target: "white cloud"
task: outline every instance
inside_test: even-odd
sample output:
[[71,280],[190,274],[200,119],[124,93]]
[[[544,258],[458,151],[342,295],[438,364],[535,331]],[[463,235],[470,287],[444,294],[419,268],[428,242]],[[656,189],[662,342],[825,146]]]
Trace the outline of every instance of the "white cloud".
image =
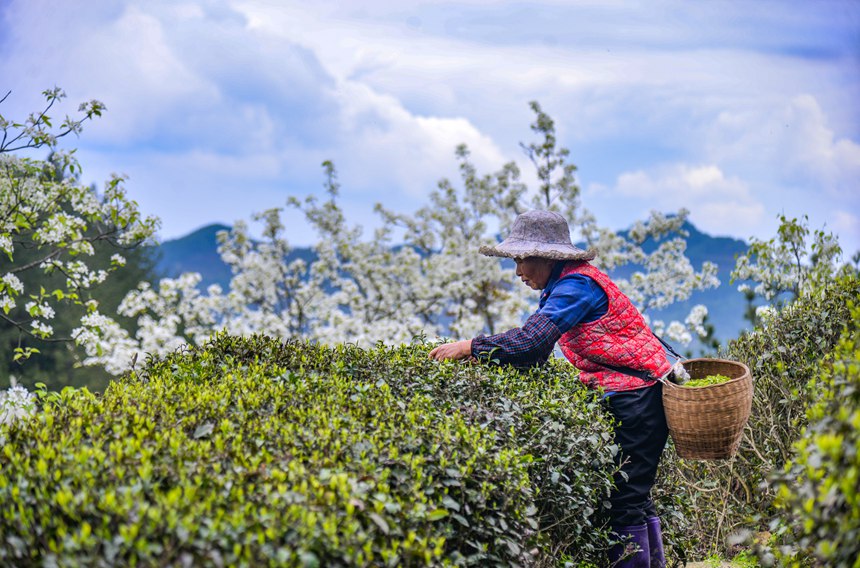
[[[11,77],[18,92],[36,92],[55,83],[64,87],[74,102],[95,96],[109,104],[105,117],[88,126],[78,145],[97,168],[126,170],[132,177],[129,188],[181,233],[182,207],[223,220],[238,217],[228,198],[209,199],[212,192],[238,192],[243,205],[281,206],[284,194],[320,187],[320,161],[332,158],[339,170],[345,199],[394,201],[410,208],[443,176],[457,177],[454,146],[467,142],[480,172],[492,171],[512,157],[524,162],[515,142],[528,138],[529,100],[538,100],[556,121],[562,145],[601,149],[584,161],[571,155],[591,185],[613,186],[603,194],[613,199],[597,220],[620,229],[651,209],[673,210],[686,205],[703,229],[747,237],[757,220],[769,231],[778,212],[811,213],[811,222],[835,224],[832,210],[857,211],[860,164],[857,70],[836,40],[820,39],[830,26],[840,35],[857,28],[809,7],[777,14],[770,2],[736,13],[711,6],[680,10],[675,2],[645,7],[625,2],[542,2],[531,5],[485,0],[448,4],[417,2],[278,2],[247,0],[129,1],[91,0],[80,5],[50,0],[12,0],[6,9],[8,40],[0,53],[0,79]],[[809,45],[822,53],[796,56],[789,51]],[[826,192],[829,202],[825,211],[819,196]]]
[[621,174],[618,178],[616,189],[620,194],[632,197],[647,198],[657,203],[687,202],[711,198],[718,196],[722,199],[736,199],[746,201],[751,199],[747,186],[743,181],[737,178],[727,178],[717,165],[702,165],[676,164],[671,166],[657,168],[651,172],[639,171]]
[[834,213],[834,229],[840,232],[844,231],[849,234],[849,232],[860,235],[860,217],[856,212],[838,211]]
[[641,215],[649,210],[670,211],[686,208],[691,211],[690,219],[699,229],[712,234],[732,234],[746,237],[754,233],[765,217],[765,206],[751,194],[746,182],[736,177],[727,177],[719,167],[713,164],[705,165],[673,164],[647,171],[643,170],[620,174],[614,187],[590,188],[590,193],[602,201],[613,201],[637,209]]
[[757,200],[765,206],[765,218],[758,230],[748,233],[762,238],[773,236],[776,228],[775,217],[780,213],[792,218],[808,216],[810,227],[831,230],[837,233],[845,251],[860,247],[856,216],[860,208],[860,144],[842,132],[851,132],[856,125],[836,123],[833,117],[838,111],[825,112],[818,98],[808,93],[787,98],[776,105],[750,104],[720,113],[714,122],[702,132],[704,156],[745,181]]
[[211,104],[219,95],[217,88],[186,65],[170,46],[160,21],[131,5],[113,26],[96,31],[83,40],[71,57],[73,61],[95,61],[101,68],[91,76],[76,77],[67,89],[83,90],[86,81],[86,89],[94,91],[108,106],[111,120],[102,121],[97,131],[108,143],[125,144],[157,137],[161,130],[170,129],[170,123],[179,108],[188,113],[194,106]]
[[443,174],[456,175],[454,148],[461,143],[467,143],[472,153],[472,160],[481,168],[499,168],[504,161],[504,157],[490,138],[482,134],[466,118],[450,118],[412,115],[393,97],[381,95],[365,85],[347,80],[338,89],[341,105],[342,144],[339,161],[350,184],[357,184],[371,189],[380,185],[401,188],[413,196],[425,196]]
[[846,138],[837,139],[816,99],[809,95],[803,95],[794,98],[781,115],[786,125],[780,153],[785,162],[787,173],[801,175],[811,183],[823,183],[826,191],[838,193],[856,193],[860,187],[860,144]]
[[762,203],[746,201],[724,200],[716,199],[697,204],[691,212],[690,218],[691,222],[703,231],[715,235],[731,235],[743,239],[747,239],[751,236],[760,234],[762,226],[767,216],[766,208]]
[[[187,113],[195,106],[207,104],[219,95],[212,84],[189,68],[171,47],[162,22],[157,17],[132,3],[107,7],[97,2],[84,11],[88,21],[69,26],[69,9],[62,4],[36,2],[16,4],[10,8],[12,17],[22,23],[10,46],[10,57],[0,64],[0,69],[7,69],[16,79],[15,83],[26,99],[33,94],[24,89],[40,90],[57,83],[69,94],[71,103],[95,97],[107,104],[110,120],[102,120],[89,126],[89,140],[123,145],[157,136],[160,131],[168,128],[177,106]],[[83,16],[75,13],[73,21]],[[45,52],[45,47],[51,45],[55,47]]]
[[759,172],[759,176],[771,178],[790,186],[805,185],[816,191],[846,197],[858,194],[860,175],[860,144],[846,137],[837,136],[815,97],[804,94],[796,96],[773,108],[749,107],[743,111],[721,113],[708,136],[709,144],[708,153],[711,158],[730,165],[734,169],[749,172]]
[[843,255],[847,261],[856,253],[860,251],[860,211],[834,211],[832,214],[832,223],[826,228],[828,232],[832,231],[839,236],[839,241],[843,251]]
[[[44,78],[57,73],[68,93],[79,99],[82,91],[106,102],[109,111],[103,119],[88,126],[82,144],[95,144],[113,149],[137,146],[151,167],[163,167],[163,176],[176,174],[175,161],[185,163],[188,195],[203,191],[211,171],[245,172],[249,179],[263,181],[317,178],[321,159],[333,159],[344,175],[344,192],[378,193],[381,188],[403,190],[414,196],[425,194],[442,175],[457,174],[453,151],[458,143],[469,143],[478,166],[498,166],[505,160],[493,142],[463,116],[442,116],[408,111],[398,99],[340,73],[335,60],[320,62],[315,51],[301,44],[308,21],[304,9],[285,7],[278,13],[294,26],[267,26],[217,3],[127,3],[124,7],[103,5],[91,19],[100,21],[98,26],[65,29],[60,5],[42,23],[69,47],[62,53],[47,59],[39,72]],[[376,58],[385,66],[397,52],[362,51],[345,32],[339,39],[345,54],[355,53],[359,64],[372,65]],[[38,8],[19,3],[18,16],[35,21]],[[116,167],[134,172],[142,158],[129,158]],[[24,54],[28,45],[25,41],[17,52]],[[199,171],[197,188],[191,174]]]
[[[529,8],[505,2],[468,2],[434,8],[406,3],[365,2],[352,4],[348,10],[340,3],[317,3],[312,6],[246,0],[236,5],[248,16],[250,28],[291,37],[310,47],[337,77],[360,77],[367,83],[401,99],[415,99],[426,88],[433,90],[443,83],[458,95],[438,102],[462,103],[471,93],[485,105],[501,94],[521,105],[530,98],[567,100],[581,90],[625,86],[660,90],[662,102],[689,104],[688,97],[695,96],[695,106],[707,105],[715,108],[726,102],[797,92],[815,65],[795,61],[785,66],[784,56],[772,49],[757,49],[767,39],[739,34],[736,24],[740,15],[724,9],[707,7],[679,12],[672,3],[642,8],[618,1],[613,8],[596,3],[559,6],[544,2]],[[556,29],[574,43],[548,43],[540,41],[537,25]],[[618,27],[635,34],[639,41],[623,41]],[[423,18],[429,25],[415,27],[408,22]],[[576,107],[576,114],[592,110]],[[485,40],[488,28],[494,41]],[[699,26],[707,20],[710,26],[704,29]],[[783,19],[770,12],[768,18]],[[673,11],[672,18],[661,17]]]

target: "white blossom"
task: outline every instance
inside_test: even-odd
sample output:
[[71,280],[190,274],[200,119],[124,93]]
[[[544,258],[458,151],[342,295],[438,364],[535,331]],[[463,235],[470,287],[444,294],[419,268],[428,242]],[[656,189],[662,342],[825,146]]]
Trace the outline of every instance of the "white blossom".
[[[163,354],[185,343],[201,344],[214,332],[221,329],[240,335],[262,332],[283,337],[303,336],[324,343],[350,343],[368,346],[380,341],[395,344],[433,336],[472,337],[480,333],[497,333],[520,325],[527,314],[536,308],[537,294],[518,283],[512,262],[477,254],[479,246],[496,242],[486,229],[489,225],[507,229],[519,205],[509,198],[512,209],[492,209],[489,205],[497,187],[467,187],[462,194],[444,186],[431,195],[431,204],[410,215],[394,213],[378,205],[383,224],[370,239],[363,239],[361,227],[349,225],[337,202],[338,185],[329,179],[329,201],[320,202],[313,198],[292,201],[318,233],[315,262],[284,262],[292,250],[282,236],[281,210],[274,208],[255,217],[265,223],[263,241],[251,240],[245,221],[236,222],[232,231],[219,234],[219,254],[234,274],[226,295],[217,285],[200,292],[200,274],[190,273],[152,285],[144,283],[125,297],[118,310],[121,315],[136,318],[139,328],[134,338],[110,329],[116,348],[104,344],[87,359],[122,371],[133,353]],[[697,273],[684,256],[683,239],[668,240],[650,256],[635,244],[602,230],[594,232],[617,249],[609,263],[642,262],[647,269],[625,286],[639,308],[664,306],[714,282],[715,266],[706,265]],[[676,229],[684,220],[655,214],[636,231],[651,238]],[[673,322],[668,333],[686,345],[692,338],[681,323]],[[399,230],[403,235],[403,245],[392,242],[392,235]],[[689,320],[701,322],[702,307]]]
[[83,347],[87,356],[83,361],[83,365],[99,365],[104,367],[107,372],[118,375],[128,370],[132,361],[136,355],[140,355],[138,344],[129,337],[128,332],[122,329],[114,320],[96,312],[84,316],[81,321],[82,326],[73,330],[72,334],[77,344]]
[[21,294],[23,291],[23,284],[18,277],[14,274],[10,273],[6,273],[2,279],[3,284],[4,284],[16,294]]
[[73,210],[86,217],[97,215],[101,207],[97,195],[93,192],[75,192],[71,199]]
[[39,336],[44,338],[49,337],[53,334],[53,327],[41,321],[37,320],[33,320],[31,323],[31,327],[35,335]]
[[647,314],[643,314],[643,317],[646,323],[651,329],[653,333],[659,337],[663,337],[666,332],[666,323],[662,320],[651,320]]
[[77,260],[64,263],[55,261],[54,266],[64,271],[67,276],[67,287],[74,288],[89,289],[105,281],[108,276],[108,272],[102,269],[96,270],[91,270],[89,266],[82,260]]
[[684,325],[678,322],[672,322],[666,330],[666,336],[671,340],[687,345],[692,341],[692,337],[688,330],[684,326]]
[[25,308],[30,315],[34,317],[42,317],[46,319],[52,319],[56,315],[53,307],[43,301],[38,303],[34,301],[30,301],[25,306]]
[[91,256],[95,254],[95,250],[91,242],[83,239],[79,239],[69,244],[68,249],[67,249],[71,254],[78,255],[82,255]]
[[10,255],[14,252],[14,246],[13,241],[10,235],[0,233],[0,252]]
[[756,318],[766,327],[773,318],[778,312],[776,308],[770,305],[764,305],[756,307]]
[[14,422],[28,417],[34,414],[37,405],[35,396],[22,386],[14,385],[9,389],[4,391],[0,391],[0,424],[10,424]]
[[806,215],[800,219],[789,219],[784,215],[779,215],[780,225],[777,236],[766,241],[753,238],[748,252],[738,257],[731,279],[750,280],[756,283],[754,292],[769,302],[781,294],[788,293],[795,297],[814,289],[816,285],[831,278],[839,270],[838,266],[842,252],[834,235],[826,233],[822,230],[814,231],[811,239]]
[[708,314],[708,310],[706,306],[700,304],[695,306],[694,306],[685,320],[687,327],[701,338],[705,338],[708,334],[707,330],[703,326],[704,321]]
[[43,225],[36,230],[34,234],[34,239],[44,244],[55,244],[70,241],[76,241],[82,237],[82,232],[86,230],[86,224],[84,220],[61,211],[54,214],[45,221]]

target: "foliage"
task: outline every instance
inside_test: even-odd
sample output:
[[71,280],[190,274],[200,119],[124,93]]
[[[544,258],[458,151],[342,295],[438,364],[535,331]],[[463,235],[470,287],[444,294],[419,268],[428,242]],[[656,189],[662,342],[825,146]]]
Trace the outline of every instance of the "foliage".
[[714,385],[728,382],[732,378],[719,374],[709,375],[705,377],[688,381],[682,384],[686,387],[698,387]]
[[776,480],[778,514],[772,522],[775,539],[785,545],[776,550],[780,565],[799,566],[804,558],[814,558],[824,565],[842,568],[860,567],[860,322],[860,307],[856,303],[851,306],[851,317],[837,346],[820,375],[809,387],[818,397],[806,414],[808,424],[793,446],[794,456]]
[[755,312],[755,330],[731,342],[718,356],[745,363],[751,370],[754,383],[752,409],[737,455],[727,462],[686,462],[670,452],[664,458],[658,492],[677,491],[682,510],[691,522],[690,535],[695,542],[694,553],[700,557],[710,554],[731,555],[735,545],[751,539],[768,540],[768,523],[777,513],[774,504],[776,491],[770,480],[792,459],[794,443],[799,440],[807,419],[807,411],[818,395],[816,384],[824,361],[837,345],[844,326],[852,320],[849,306],[860,294],[860,279],[851,266],[838,266],[840,250],[835,237],[817,231],[810,245],[805,221],[782,217],[778,236],[767,241],[753,240],[748,253],[739,257],[732,278],[748,278],[758,283],[756,289],[742,287],[749,305],[757,295],[774,300],[779,293],[789,292],[783,302]]
[[710,568],[721,568],[729,565],[732,568],[759,568],[760,564],[755,556],[744,551],[735,556],[729,561],[719,555],[715,554],[708,556],[703,563]]
[[[212,332],[225,328],[230,334],[245,335],[262,332],[284,338],[303,337],[326,343],[354,342],[367,347],[380,340],[395,345],[417,335],[471,337],[482,332],[496,333],[520,324],[533,299],[526,287],[516,286],[513,265],[476,254],[480,246],[496,241],[493,232],[506,232],[518,213],[537,207],[563,212],[574,232],[601,253],[595,264],[607,270],[630,262],[643,268],[616,282],[644,312],[688,298],[693,290],[718,285],[715,265],[706,262],[697,272],[684,254],[685,240],[679,234],[688,212],[668,217],[654,212],[646,222],[638,222],[624,238],[597,225],[590,213],[582,208],[567,149],[557,147],[553,120],[535,102],[531,105],[538,118],[531,128],[541,141],[523,147],[537,168],[540,188],[530,193],[513,161],[492,175],[479,176],[464,145],[457,149],[463,188],[442,179],[426,205],[413,214],[398,213],[378,204],[381,225],[370,240],[363,239],[361,226],[350,226],[338,201],[340,187],[333,164],[324,162],[328,200],[290,198],[289,205],[299,209],[320,237],[315,247],[316,262],[284,262],[290,250],[278,208],[257,216],[266,226],[263,239],[255,243],[242,222],[220,237],[219,252],[234,274],[227,293],[215,285],[204,292],[198,291],[199,275],[187,274],[152,285],[146,282],[126,297],[119,313],[137,320],[139,330],[133,335],[116,326],[102,328],[102,336],[90,344],[88,363],[104,365],[110,372],[121,373],[135,356],[167,353],[184,343],[202,344]],[[699,305],[685,324],[654,322],[657,330],[684,342],[692,339],[687,329],[706,335],[703,323],[708,310]],[[641,246],[648,240],[658,243],[649,254]]]
[[[752,293],[770,301],[783,294],[790,294],[791,298],[796,298],[806,291],[815,289],[837,272],[837,265],[842,253],[836,237],[821,230],[814,231],[811,242],[807,242],[810,232],[806,215],[800,220],[779,215],[780,224],[777,236],[766,241],[752,238],[748,252],[737,258],[732,280],[751,280],[758,283]],[[748,294],[749,287],[743,284],[741,291]],[[755,296],[747,296],[749,301]]]
[[[82,122],[100,114],[104,107],[95,100],[82,106],[83,117],[76,120],[67,117],[58,132],[51,132],[52,122],[46,112],[65,95],[57,89],[44,92],[48,101],[46,109],[19,124],[0,117],[3,139],[0,143],[0,321],[19,330],[19,343],[13,349],[13,361],[26,359],[40,350],[24,337],[48,341],[73,339],[82,342],[97,331],[102,317],[94,291],[101,286],[112,272],[126,264],[126,258],[115,252],[105,266],[95,266],[92,261],[97,247],[107,244],[114,247],[129,248],[150,237],[155,230],[156,220],[142,217],[135,203],[127,198],[122,177],[113,176],[106,184],[102,193],[78,183],[77,178],[81,170],[72,153],[54,152],[49,162],[11,156],[8,152],[24,148],[54,147],[58,138],[80,130]],[[81,307],[78,322],[68,337],[58,337],[53,323],[58,313],[68,310],[71,306]]]
[[806,423],[806,411],[815,397],[814,381],[820,376],[822,361],[836,346],[843,328],[852,317],[848,305],[860,295],[860,280],[855,276],[845,275],[826,281],[813,291],[807,292],[793,302],[773,311],[753,332],[731,342],[721,357],[742,362],[749,366],[754,382],[754,390],[751,417],[744,431],[738,454],[728,462],[691,462],[679,459],[672,451],[664,457],[660,484],[670,483],[683,494],[684,510],[692,521],[691,535],[698,542],[696,549],[700,555],[722,550],[729,535],[737,532],[763,530],[774,513],[775,490],[767,481],[772,474],[781,470],[792,457],[792,447]]
[[[50,323],[55,335],[45,339],[22,333],[18,327],[4,321],[0,321],[0,359],[0,387],[10,385],[12,380],[31,388],[40,381],[52,390],[59,390],[65,385],[86,386],[92,390],[102,391],[112,377],[103,368],[79,366],[84,351],[63,338],[70,338],[74,329],[80,326],[81,318],[87,314],[87,306],[68,303],[57,309]],[[111,270],[113,256],[120,251],[126,262],[122,268],[111,272],[110,276],[97,287],[90,290],[90,297],[98,302],[100,313],[114,313],[123,297],[142,280],[154,278],[154,261],[151,247],[118,248],[107,242],[99,240],[93,243],[94,254],[86,261],[93,271]],[[65,276],[57,271],[52,274],[33,270],[17,273],[24,289],[37,290],[43,287],[50,290],[64,285]],[[20,247],[15,253],[15,266],[23,266],[37,260],[44,253],[40,249]],[[15,359],[15,348],[38,348],[39,355],[26,361]],[[135,329],[136,321],[118,318],[126,328]],[[24,307],[20,305],[18,312],[23,316]],[[98,229],[91,229],[87,234],[92,235]]]
[[613,476],[611,430],[595,398],[564,365],[553,365],[523,373],[511,369],[429,360],[423,345],[365,350],[348,344],[331,348],[295,341],[285,343],[261,337],[239,338],[219,334],[204,348],[187,348],[162,359],[149,359],[143,368],[112,383],[101,397],[82,389],[39,394],[42,412],[0,428],[0,563],[24,566],[56,561],[73,564],[346,565],[553,565],[561,558],[597,564],[609,538],[595,518],[594,507],[607,497]]

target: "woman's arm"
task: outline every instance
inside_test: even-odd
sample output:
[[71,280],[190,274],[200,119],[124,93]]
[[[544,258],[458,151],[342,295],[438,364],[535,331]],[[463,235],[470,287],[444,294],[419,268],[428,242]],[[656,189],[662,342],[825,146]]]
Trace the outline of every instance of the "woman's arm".
[[522,367],[527,367],[544,363],[550,356],[555,344],[562,334],[578,323],[593,321],[606,314],[608,304],[605,292],[589,277],[581,275],[571,275],[562,279],[554,286],[539,310],[528,318],[522,327],[514,328],[503,333],[440,345],[430,352],[430,357],[437,360],[474,358],[480,361],[491,361]]
[[479,336],[471,341],[471,355],[480,361],[490,361],[522,367],[527,367],[546,362],[553,350],[555,344],[562,334],[550,318],[538,312],[530,316],[522,327],[512,329],[502,333],[489,336]]
[[483,361],[496,361],[500,363],[523,367],[542,363],[546,361],[551,353],[554,345],[561,334],[549,318],[536,313],[529,318],[521,328],[515,328],[502,333],[490,336],[480,336],[472,339],[439,345],[428,353],[430,357],[437,360],[458,360],[472,358]]

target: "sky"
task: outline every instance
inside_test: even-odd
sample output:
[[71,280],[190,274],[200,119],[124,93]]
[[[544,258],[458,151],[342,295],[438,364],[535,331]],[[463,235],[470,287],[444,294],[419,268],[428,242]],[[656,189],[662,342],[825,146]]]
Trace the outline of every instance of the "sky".
[[808,217],[810,229],[836,233],[849,258],[860,245],[860,1],[640,1],[628,0],[534,1],[470,0],[461,2],[221,0],[0,0],[0,96],[12,91],[0,108],[0,115],[18,119],[41,107],[41,91],[57,85],[69,95],[58,114],[73,114],[80,102],[97,98],[108,107],[103,117],[87,124],[79,139],[65,138],[62,147],[76,148],[86,182],[104,182],[112,172],[126,174],[129,195],[144,212],[161,218],[161,239],[177,238],[210,223],[230,224],[272,207],[285,207],[286,235],[293,245],[311,245],[316,237],[297,211],[287,209],[287,198],[323,194],[323,160],[335,163],[347,218],[369,230],[376,225],[375,202],[406,214],[423,206],[441,178],[458,180],[455,146],[467,143],[480,174],[495,172],[510,160],[519,163],[527,181],[535,178],[519,142],[532,142],[530,101],[536,101],[554,119],[560,144],[570,150],[584,204],[602,226],[622,230],[654,210],[669,213],[685,207],[697,228],[712,235],[767,239],[775,236],[779,216]]

